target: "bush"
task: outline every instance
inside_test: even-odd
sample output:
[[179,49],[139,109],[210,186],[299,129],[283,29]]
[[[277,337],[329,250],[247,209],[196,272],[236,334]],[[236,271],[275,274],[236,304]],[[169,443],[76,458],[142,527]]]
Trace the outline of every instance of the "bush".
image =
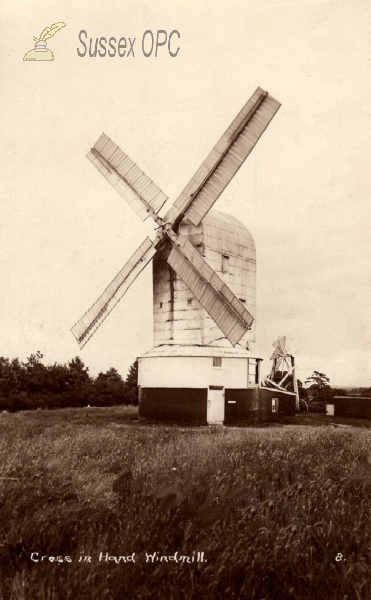
[[137,405],[137,363],[131,366],[126,383],[116,369],[112,368],[105,373],[100,373],[96,379],[89,375],[89,370],[80,358],[76,357],[64,365],[56,364],[46,366],[42,363],[43,355],[38,351],[27,359],[25,364],[16,359],[10,360],[0,356],[0,409],[12,412],[20,410],[33,410],[39,408],[48,409],[72,407],[97,406],[108,406],[124,404],[132,404]]
[[308,403],[308,412],[315,413],[320,413],[325,414],[326,412],[326,401],[315,400],[315,401]]

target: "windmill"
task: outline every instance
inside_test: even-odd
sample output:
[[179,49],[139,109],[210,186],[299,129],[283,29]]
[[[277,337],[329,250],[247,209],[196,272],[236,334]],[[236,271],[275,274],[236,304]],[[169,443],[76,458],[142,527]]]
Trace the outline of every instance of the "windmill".
[[270,375],[265,380],[268,385],[276,386],[279,389],[285,390],[284,383],[291,378],[296,398],[296,408],[299,409],[299,396],[294,355],[296,351],[293,347],[293,339],[286,336],[282,336],[273,342],[274,351],[269,359],[273,361]]
[[[168,198],[104,132],[87,156],[91,162],[125,200],[143,221],[151,217],[157,226],[155,239],[146,238],[98,299],[71,330],[81,347],[85,345],[146,266],[153,260],[155,348],[139,359],[139,383],[144,395],[139,404],[140,412],[147,414],[148,403],[155,408],[155,414],[169,415],[171,404],[189,415],[189,393],[184,398],[184,390],[207,390],[208,422],[221,422],[220,412],[227,385],[216,369],[223,369],[223,359],[243,359],[243,387],[247,387],[251,372],[258,373],[259,359],[252,359],[247,340],[245,349],[241,347],[241,339],[252,330],[255,307],[255,250],[252,238],[244,226],[235,219],[216,211],[209,211],[254,147],[281,105],[266,92],[258,88],[242,109],[163,218],[158,214]],[[208,386],[204,381],[195,387],[198,375],[205,378],[205,357],[212,360],[213,372]],[[200,394],[195,392],[192,397],[198,413]],[[154,364],[149,359],[165,359]]]

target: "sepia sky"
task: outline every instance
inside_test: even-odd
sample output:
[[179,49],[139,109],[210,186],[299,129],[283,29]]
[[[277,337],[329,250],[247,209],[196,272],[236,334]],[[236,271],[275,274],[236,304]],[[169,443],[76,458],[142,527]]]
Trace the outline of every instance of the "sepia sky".
[[[0,8],[2,36],[0,41],[1,119],[0,356],[25,358],[40,349],[47,363],[66,361],[79,354],[93,375],[114,365],[124,377],[137,355],[152,348],[152,296],[151,267],[147,268],[84,349],[80,351],[70,329],[106,287],[147,235],[155,236],[151,222],[143,223],[85,157],[103,130],[144,170],[169,197],[169,207],[241,108],[259,85],[283,104],[260,141],[214,207],[240,219],[254,235],[257,252],[257,354],[265,359],[262,374],[270,372],[271,343],[281,334],[294,337],[299,377],[303,380],[315,369],[326,373],[333,385],[371,386],[371,265],[370,170],[371,12],[368,0],[289,1],[263,0],[166,1],[160,4],[145,0],[81,1],[2,0]],[[135,38],[134,57],[78,57],[79,32],[83,30],[91,37]],[[145,30],[179,30],[179,55],[170,58],[166,46],[159,48],[158,56],[143,57],[141,42]],[[45,27],[59,21],[67,23],[47,44],[56,57],[53,62],[23,62],[23,57]]]

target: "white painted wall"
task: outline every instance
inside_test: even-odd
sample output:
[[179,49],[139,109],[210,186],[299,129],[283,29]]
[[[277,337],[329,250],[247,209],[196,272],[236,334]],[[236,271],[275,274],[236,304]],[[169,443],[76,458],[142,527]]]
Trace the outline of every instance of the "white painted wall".
[[248,358],[229,358],[223,357],[222,368],[213,367],[213,357],[143,357],[139,359],[139,386],[147,387],[208,388],[210,385],[233,389],[247,388],[248,372]]

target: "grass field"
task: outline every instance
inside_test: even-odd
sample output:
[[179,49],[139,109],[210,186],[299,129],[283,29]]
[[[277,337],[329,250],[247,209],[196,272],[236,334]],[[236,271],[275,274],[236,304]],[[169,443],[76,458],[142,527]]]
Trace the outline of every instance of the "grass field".
[[193,428],[138,424],[134,408],[117,407],[106,409],[76,409],[0,414],[0,507],[0,598],[4,600],[115,599],[181,600],[256,599],[371,600],[371,435],[370,422],[341,420],[311,414],[268,427],[228,428]]

